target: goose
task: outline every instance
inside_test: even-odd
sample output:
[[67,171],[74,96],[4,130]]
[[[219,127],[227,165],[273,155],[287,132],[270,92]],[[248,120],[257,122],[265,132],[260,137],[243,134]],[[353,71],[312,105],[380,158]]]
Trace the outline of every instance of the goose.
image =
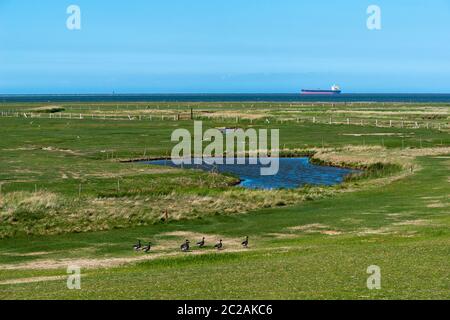
[[223,244],[221,239],[219,242],[219,243],[216,244],[214,248],[217,248],[215,249],[219,250],[223,249]]
[[182,247],[180,247],[183,252],[188,252],[190,249],[190,242],[189,240],[185,240],[187,241],[180,246]]
[[146,253],[150,252],[151,248],[151,243],[149,242],[148,246],[143,247],[142,250]]
[[242,246],[245,248],[248,248],[249,242],[249,237],[247,236],[245,241],[242,242]]
[[201,248],[203,248],[205,245],[205,237],[203,237],[203,239],[201,241],[197,242],[197,246]]
[[134,245],[133,248],[135,251],[139,251],[142,247],[141,240],[138,240],[138,244]]

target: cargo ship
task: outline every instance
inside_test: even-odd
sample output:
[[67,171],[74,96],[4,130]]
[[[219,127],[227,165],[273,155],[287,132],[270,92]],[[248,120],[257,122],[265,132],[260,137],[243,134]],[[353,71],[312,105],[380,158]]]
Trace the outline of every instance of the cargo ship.
[[332,90],[316,90],[302,89],[301,93],[304,95],[337,95],[342,93],[341,88],[337,85],[333,85],[331,89]]

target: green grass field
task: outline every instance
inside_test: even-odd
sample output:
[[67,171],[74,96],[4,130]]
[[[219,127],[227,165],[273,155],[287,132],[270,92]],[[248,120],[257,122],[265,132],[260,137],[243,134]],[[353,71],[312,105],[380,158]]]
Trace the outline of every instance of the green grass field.
[[[143,103],[134,105],[62,105],[53,111],[54,117],[0,117],[0,185],[0,299],[365,299],[447,299],[450,295],[450,237],[449,194],[450,140],[447,127],[449,112],[448,105],[360,105],[312,106],[253,104],[201,104],[155,105]],[[363,179],[350,180],[337,187],[310,187],[293,190],[265,191],[246,190],[234,186],[237,178],[195,171],[171,169],[119,161],[131,159],[167,157],[171,149],[170,135],[175,128],[192,128],[192,121],[187,119],[173,120],[177,114],[188,115],[193,107],[196,116],[204,119],[206,127],[280,128],[283,152],[297,154],[314,153],[316,161],[338,165],[366,167],[378,163],[398,165],[398,170],[382,170]],[[68,265],[80,266],[82,270],[82,290],[68,290],[66,286]],[[378,264],[382,273],[382,290],[367,289],[367,267]],[[210,246],[187,253],[179,253],[179,245],[188,237],[192,242],[200,240],[205,235]],[[148,254],[134,252],[131,247],[138,239],[153,242],[154,250]],[[44,105],[0,105],[4,112],[30,112]],[[132,119],[99,119],[88,116],[93,113],[121,116],[132,114]],[[400,121],[420,122],[421,128],[390,126],[391,119],[398,125]],[[313,123],[305,118],[328,119],[330,114],[339,124]],[[56,118],[60,112],[82,114],[82,119]],[[210,247],[223,238],[226,249],[218,253]],[[240,248],[240,242],[248,235],[251,241],[249,249]],[[162,118],[145,119],[150,113]],[[379,128],[372,124],[379,119]],[[351,117],[350,126],[344,122]]]

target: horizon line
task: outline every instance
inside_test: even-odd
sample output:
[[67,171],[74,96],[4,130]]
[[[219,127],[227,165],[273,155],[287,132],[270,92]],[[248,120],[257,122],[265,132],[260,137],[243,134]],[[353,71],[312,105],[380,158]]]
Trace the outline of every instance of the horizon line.
[[[146,92],[138,93],[105,93],[98,92],[96,93],[0,93],[0,97],[23,96],[140,96],[144,95],[151,96],[186,95],[225,95],[293,95],[306,96],[299,92],[229,92],[215,92],[211,93],[203,92],[185,92],[157,93],[144,93]],[[448,92],[378,92],[349,92],[332,96],[335,97],[350,95],[450,95],[450,91]]]

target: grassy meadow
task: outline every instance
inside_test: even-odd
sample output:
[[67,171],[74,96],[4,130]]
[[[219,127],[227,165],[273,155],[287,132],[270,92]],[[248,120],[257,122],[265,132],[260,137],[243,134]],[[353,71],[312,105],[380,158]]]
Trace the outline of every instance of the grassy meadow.
[[[0,104],[0,216],[0,299],[431,299],[447,299],[450,295],[450,234],[449,197],[450,139],[448,125],[450,106],[443,104],[336,104],[316,105],[253,103],[143,103]],[[363,176],[350,177],[341,185],[329,187],[309,186],[292,190],[247,190],[236,186],[238,178],[219,174],[138,164],[129,160],[167,158],[174,144],[169,139],[176,128],[193,129],[193,119],[203,120],[205,128],[226,127],[279,129],[283,155],[310,155],[316,163],[365,169]],[[80,266],[82,270],[82,290],[68,290],[66,286],[68,265]],[[382,290],[367,290],[367,271],[369,265],[379,265],[382,272]],[[180,253],[179,246],[186,238],[195,242],[206,236],[207,248]],[[139,239],[154,246],[149,254],[133,252],[132,246]],[[224,240],[225,250],[218,252],[211,247],[220,239]],[[243,249],[239,243],[248,235],[251,241],[249,249]]]

